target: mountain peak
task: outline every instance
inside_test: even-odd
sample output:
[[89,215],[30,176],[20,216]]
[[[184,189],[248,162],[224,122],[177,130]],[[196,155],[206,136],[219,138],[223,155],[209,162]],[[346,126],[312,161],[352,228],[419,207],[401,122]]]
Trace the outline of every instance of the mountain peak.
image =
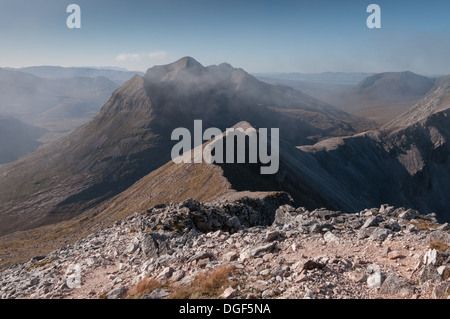
[[166,66],[171,70],[184,69],[191,69],[204,68],[203,65],[193,58],[189,56],[186,56]]
[[145,77],[149,80],[166,81],[172,81],[179,77],[180,73],[182,75],[194,76],[197,77],[206,72],[206,68],[192,57],[186,56],[172,63],[166,65],[162,65],[151,67],[153,68],[148,69]]
[[377,90],[381,95],[385,95],[388,93],[393,94],[414,95],[424,96],[434,85],[434,80],[424,76],[416,74],[410,71],[406,71],[402,72],[391,72],[379,73],[368,77],[360,82],[360,83],[356,88],[361,92]]

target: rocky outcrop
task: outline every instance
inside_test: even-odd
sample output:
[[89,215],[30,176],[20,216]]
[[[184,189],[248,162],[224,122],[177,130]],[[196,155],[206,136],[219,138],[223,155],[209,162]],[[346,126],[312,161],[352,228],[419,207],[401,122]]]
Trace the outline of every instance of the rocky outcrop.
[[[439,225],[433,215],[422,215],[400,208],[384,205],[377,209],[368,209],[355,214],[320,209],[309,211],[301,207],[295,208],[286,204],[279,207],[271,217],[264,214],[263,203],[247,198],[241,200],[204,203],[192,200],[155,206],[140,214],[135,214],[72,245],[68,245],[45,256],[36,256],[26,263],[16,265],[0,273],[0,298],[131,298],[137,285],[145,280],[153,280],[161,285],[150,288],[139,297],[152,299],[169,298],[177,289],[191,285],[199,274],[207,274],[226,266],[231,270],[228,276],[230,285],[223,288],[215,298],[447,298],[449,294],[450,254],[448,225]],[[371,236],[360,236],[360,232],[371,229]],[[372,237],[373,233],[386,235]]]

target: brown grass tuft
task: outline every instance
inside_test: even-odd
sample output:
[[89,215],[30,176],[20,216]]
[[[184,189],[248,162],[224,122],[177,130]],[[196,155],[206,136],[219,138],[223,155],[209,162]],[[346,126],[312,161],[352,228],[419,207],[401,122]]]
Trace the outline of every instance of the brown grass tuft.
[[152,292],[156,289],[163,288],[164,286],[162,283],[155,279],[151,278],[144,278],[144,279],[138,282],[134,287],[130,289],[126,296],[126,299],[141,299],[142,297],[143,296]]
[[108,292],[106,291],[104,291],[100,293],[98,297],[98,299],[105,300],[107,299],[107,294]]
[[26,269],[27,271],[28,272],[36,268],[40,268],[45,266],[50,263],[57,260],[57,258],[48,258],[41,261],[37,262],[36,262],[31,265]]
[[435,249],[439,251],[440,253],[444,253],[445,252],[449,249],[450,249],[450,246],[443,242],[439,241],[433,241],[429,243],[429,249]]
[[224,289],[232,284],[229,279],[229,277],[235,268],[225,265],[216,269],[209,273],[207,272],[203,272],[197,275],[189,286],[181,286],[175,287],[173,293],[168,297],[171,299],[214,299],[219,297],[223,293]]
[[421,231],[428,231],[434,229],[435,229],[439,226],[438,225],[433,223],[433,222],[423,219],[416,219],[408,222],[412,224]]

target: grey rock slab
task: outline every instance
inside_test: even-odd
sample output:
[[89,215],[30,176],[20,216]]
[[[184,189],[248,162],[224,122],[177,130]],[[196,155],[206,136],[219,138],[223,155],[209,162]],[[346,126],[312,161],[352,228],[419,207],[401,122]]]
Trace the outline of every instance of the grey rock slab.
[[106,298],[109,299],[119,299],[123,298],[126,294],[128,290],[126,287],[121,287],[119,288],[113,289],[113,290],[107,293]]
[[273,290],[272,289],[268,289],[264,291],[263,290],[261,297],[264,299],[266,299],[274,296],[275,294]]
[[326,232],[323,237],[326,242],[334,242],[339,241],[339,237],[338,237],[331,232]]
[[277,224],[281,225],[288,224],[294,221],[295,217],[297,214],[295,210],[292,206],[286,205],[282,205],[284,206],[281,206],[276,210],[273,225],[277,225]]
[[362,224],[361,229],[365,229],[365,228],[378,226],[380,218],[377,216],[372,216],[368,218],[367,218],[363,225]]
[[393,232],[391,230],[383,228],[378,228],[378,227],[374,229],[369,237],[369,239],[376,241],[384,241],[388,236],[393,234]]
[[380,288],[383,282],[383,276],[381,272],[375,272],[367,278],[367,284],[369,288]]
[[427,234],[427,240],[431,242],[432,241],[439,241],[443,242],[448,245],[450,245],[450,232],[446,231],[437,230],[433,231],[432,231]]
[[391,206],[390,206],[387,204],[382,204],[379,210],[380,215],[381,214],[389,214],[395,210],[395,207]]
[[260,246],[249,251],[249,256],[254,257],[262,256],[263,255],[267,253],[269,253],[276,247],[276,243],[274,242],[268,244],[261,246]]
[[367,228],[359,229],[357,233],[357,239],[364,239],[370,237],[375,229],[375,227],[369,227]]
[[126,253],[131,254],[135,252],[138,248],[139,247],[138,245],[134,243],[130,243],[125,250]]
[[450,297],[450,281],[446,281],[444,282],[438,283],[433,289],[432,294],[432,298],[435,299],[439,299],[448,298],[449,295]]
[[314,260],[310,259],[305,262],[302,267],[302,271],[309,271],[315,269],[321,269],[325,267],[325,264],[323,263],[318,262]]
[[208,259],[213,259],[214,257],[214,256],[211,252],[207,251],[199,251],[201,252],[197,252],[190,260],[191,261],[197,261],[203,259],[210,258]]
[[423,259],[423,263],[426,265],[437,265],[439,262],[439,252],[435,249],[430,249],[425,252]]
[[169,296],[171,292],[169,290],[165,289],[156,289],[150,293],[143,296],[142,299],[165,299]]
[[303,297],[303,299],[316,299],[316,296],[313,291],[307,288],[306,287],[306,291]]
[[171,278],[172,281],[177,282],[184,278],[185,274],[185,271],[180,269],[180,270],[175,271],[172,275]]
[[236,297],[238,295],[238,291],[235,289],[231,287],[229,287],[224,290],[224,291],[220,296],[219,298],[226,299],[230,299]]
[[440,231],[449,231],[450,229],[450,224],[446,222],[446,223],[443,224],[437,227],[436,229]]
[[174,273],[174,269],[171,267],[167,267],[163,269],[163,270],[158,276],[159,279],[169,279],[172,275]]
[[224,260],[228,261],[229,262],[237,260],[239,258],[239,254],[238,253],[234,251],[229,251],[231,252],[228,252],[223,256]]
[[271,231],[266,234],[264,240],[262,241],[269,243],[267,242],[272,242],[276,240],[283,235],[278,231]]
[[414,293],[414,287],[411,283],[401,279],[395,273],[391,273],[384,281],[381,286],[380,293],[383,294],[397,294],[401,296],[402,297],[409,297],[413,295]]
[[398,215],[398,217],[402,219],[411,220],[416,218],[420,216],[420,214],[416,211],[411,209],[407,209],[409,210],[403,212]]
[[442,281],[442,277],[439,274],[437,270],[434,266],[430,265],[426,265],[422,270],[420,274],[419,275],[419,283],[422,284],[428,281],[434,282],[438,282]]

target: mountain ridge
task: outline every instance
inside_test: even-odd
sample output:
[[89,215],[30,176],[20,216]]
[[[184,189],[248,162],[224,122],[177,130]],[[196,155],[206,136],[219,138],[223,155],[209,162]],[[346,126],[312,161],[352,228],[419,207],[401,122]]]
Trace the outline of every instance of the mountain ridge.
[[110,79],[118,85],[122,85],[127,81],[135,74],[143,75],[143,72],[131,71],[125,69],[121,70],[114,69],[106,67],[72,67],[50,66],[32,66],[28,67],[10,69],[31,74],[40,77],[50,79],[62,79],[74,77],[85,77],[92,78],[100,76]]
[[[144,77],[136,75],[121,87],[115,91],[95,118],[61,139],[18,161],[0,168],[0,217],[9,222],[2,225],[2,233],[39,226],[72,218],[86,209],[91,208],[125,190],[141,178],[169,161],[171,149],[175,142],[170,139],[172,129],[179,127],[192,128],[195,119],[202,119],[205,127],[218,127],[222,131],[243,120],[250,120],[255,127],[280,127],[282,138],[298,146],[332,135],[349,134],[358,130],[351,126],[358,120],[338,109],[290,88],[275,86],[260,82],[241,69],[234,69],[224,64],[216,67],[204,67],[192,58],[183,58],[169,65],[150,68]],[[365,122],[358,124],[363,127]]]
[[447,222],[450,218],[447,208],[446,193],[450,191],[448,183],[450,176],[450,147],[449,143],[450,135],[448,120],[450,113],[450,106],[449,99],[450,87],[448,83],[442,85],[435,91],[426,97],[413,108],[382,128],[378,131],[363,133],[350,137],[327,140],[312,146],[303,146],[301,149],[312,154],[327,170],[332,176],[343,181],[349,193],[357,193],[361,200],[366,201],[366,207],[375,206],[382,201],[389,202],[394,205],[417,209],[427,213],[435,212],[440,220]]
[[[450,218],[446,213],[448,188],[450,173],[449,157],[450,153],[448,123],[449,109],[447,105],[449,88],[444,77],[438,80],[442,89],[429,94],[430,108],[425,110],[425,118],[410,122],[407,117],[416,112],[408,112],[399,118],[399,124],[375,130],[324,139],[314,144],[295,147],[289,140],[280,139],[280,169],[278,173],[265,179],[258,175],[258,166],[230,164],[175,164],[168,159],[151,157],[162,152],[158,144],[170,130],[162,130],[168,123],[153,123],[161,114],[196,110],[185,98],[187,93],[182,91],[183,102],[176,106],[164,90],[150,95],[145,77],[136,76],[113,95],[94,120],[75,131],[70,137],[45,147],[47,151],[29,155],[36,162],[46,162],[47,167],[39,167],[40,177],[29,166],[16,163],[0,167],[1,184],[7,175],[17,191],[33,186],[28,202],[17,202],[5,196],[6,187],[0,187],[0,202],[9,207],[8,215],[0,216],[4,224],[13,226],[0,240],[0,252],[10,261],[12,249],[23,258],[31,248],[47,253],[49,249],[81,239],[104,226],[111,225],[125,217],[141,212],[151,206],[193,198],[201,201],[234,199],[241,196],[274,198],[292,196],[292,201],[314,209],[321,207],[356,213],[363,209],[389,203],[409,215],[414,208],[424,214],[434,212],[433,219],[444,221]],[[132,179],[123,168],[127,166],[136,169],[140,164],[148,168],[149,173],[137,172]],[[175,83],[180,70],[165,77],[170,71],[160,72],[160,79]],[[274,87],[274,91],[297,94],[294,89]],[[29,225],[18,225],[14,213],[21,218],[27,218]],[[193,119],[176,118],[176,125],[188,123]],[[233,71],[226,65],[221,65],[226,72],[218,74],[230,76]],[[244,82],[239,81],[226,84],[233,87]],[[422,110],[421,106],[427,98],[418,103],[417,109]],[[239,121],[240,125],[250,127],[250,123]],[[193,65],[206,73],[209,67],[200,68]],[[118,127],[128,134],[126,139]],[[29,177],[31,184],[22,177]],[[48,176],[53,177],[47,185]],[[230,116],[229,123],[236,118]],[[151,92],[159,91],[152,87]]]

